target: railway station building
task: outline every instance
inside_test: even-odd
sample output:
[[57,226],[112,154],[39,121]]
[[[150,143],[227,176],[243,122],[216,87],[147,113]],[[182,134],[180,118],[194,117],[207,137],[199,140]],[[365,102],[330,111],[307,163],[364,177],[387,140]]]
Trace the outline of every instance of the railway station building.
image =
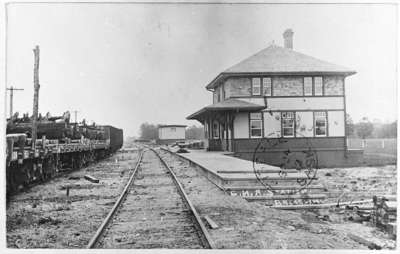
[[178,142],[184,142],[186,137],[185,135],[186,125],[159,125],[158,130],[158,138],[157,143],[160,144],[170,144]]
[[[213,98],[213,103],[188,116],[187,119],[197,120],[204,125],[206,138],[208,142],[208,151],[229,151],[242,158],[251,159],[255,153],[263,153],[263,162],[275,165],[280,165],[287,151],[302,153],[311,149],[315,150],[318,156],[318,165],[327,167],[356,165],[362,158],[362,150],[348,150],[345,124],[346,120],[345,78],[355,74],[354,70],[311,57],[293,50],[293,32],[290,28],[283,33],[284,41],[284,48],[273,44],[222,72],[207,85],[206,89],[212,92]],[[263,142],[262,151],[258,150]]]

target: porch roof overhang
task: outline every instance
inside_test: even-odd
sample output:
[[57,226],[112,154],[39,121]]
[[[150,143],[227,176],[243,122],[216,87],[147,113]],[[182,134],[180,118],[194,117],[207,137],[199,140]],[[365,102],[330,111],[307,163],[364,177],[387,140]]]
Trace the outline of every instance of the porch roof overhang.
[[186,119],[191,120],[197,120],[201,122],[205,120],[205,118],[211,114],[226,112],[251,112],[260,110],[265,108],[265,106],[236,99],[229,99],[227,100],[213,104],[207,106],[188,116]]

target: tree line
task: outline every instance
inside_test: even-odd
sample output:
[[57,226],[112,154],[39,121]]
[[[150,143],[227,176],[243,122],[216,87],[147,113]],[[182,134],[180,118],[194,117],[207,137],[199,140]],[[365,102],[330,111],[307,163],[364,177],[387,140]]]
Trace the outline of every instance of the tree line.
[[[140,136],[140,139],[150,140],[154,139],[158,139],[158,127],[161,125],[159,124],[146,123],[141,123],[139,132]],[[197,125],[194,125],[187,127],[185,131],[186,139],[193,139],[195,140],[204,139],[204,131],[203,127],[195,126]]]
[[397,138],[397,120],[391,123],[387,123],[371,122],[367,117],[363,117],[360,122],[354,123],[349,114],[347,114],[346,119],[346,132],[349,137],[359,138],[363,139],[370,138]]

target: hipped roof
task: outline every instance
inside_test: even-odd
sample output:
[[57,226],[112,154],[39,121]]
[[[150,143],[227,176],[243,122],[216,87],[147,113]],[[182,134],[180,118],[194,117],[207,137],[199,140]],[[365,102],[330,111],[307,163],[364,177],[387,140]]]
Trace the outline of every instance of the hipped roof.
[[318,59],[295,51],[291,49],[285,48],[276,45],[272,45],[249,57],[219,74],[211,83],[207,85],[207,88],[213,88],[218,80],[223,77],[230,76],[234,74],[251,74],[255,73],[266,74],[324,74],[339,74],[348,76],[356,73],[354,70]]

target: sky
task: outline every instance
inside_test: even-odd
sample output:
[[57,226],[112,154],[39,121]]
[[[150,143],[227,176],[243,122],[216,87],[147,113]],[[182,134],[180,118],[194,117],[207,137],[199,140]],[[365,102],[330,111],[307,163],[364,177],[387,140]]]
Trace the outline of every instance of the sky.
[[7,8],[7,58],[6,85],[25,89],[14,93],[14,111],[32,112],[33,92],[33,47],[40,45],[40,79],[39,112],[60,115],[67,110],[78,110],[78,118],[102,124],[108,124],[124,129],[125,136],[138,136],[140,124],[144,122],[166,124],[200,124],[184,118],[212,102],[212,94],[204,87],[222,71],[268,46],[273,41],[278,45],[283,45],[282,32],[289,27],[294,31],[294,50],[330,62],[356,70],[357,74],[346,78],[346,101],[347,111],[355,122],[365,116],[372,120],[392,121],[397,119],[397,75],[396,71],[397,15],[395,5],[371,4],[267,4],[247,5],[217,4],[9,4]]

